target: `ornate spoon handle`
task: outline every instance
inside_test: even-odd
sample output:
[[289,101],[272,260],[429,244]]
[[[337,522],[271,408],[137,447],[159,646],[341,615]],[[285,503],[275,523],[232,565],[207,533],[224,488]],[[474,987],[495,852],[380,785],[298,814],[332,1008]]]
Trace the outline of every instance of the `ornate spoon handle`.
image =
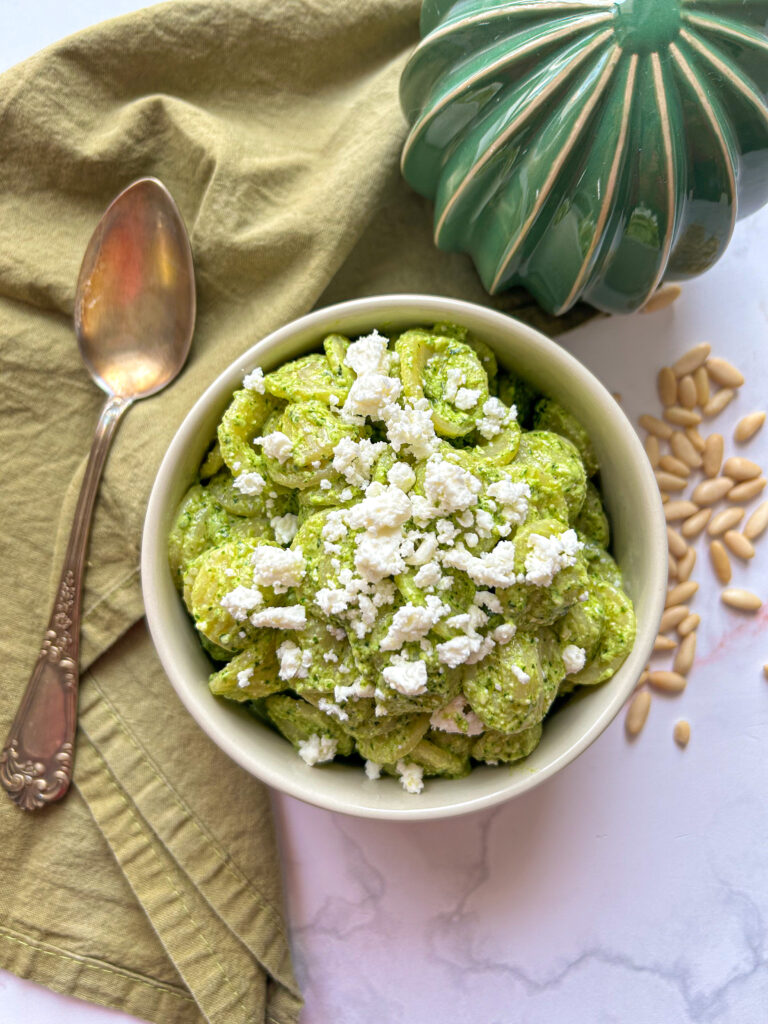
[[29,680],[0,757],[0,783],[15,803],[25,810],[35,810],[61,798],[69,787],[72,774],[74,738],[77,724],[78,662],[82,584],[87,544],[95,499],[105,460],[120,418],[131,403],[130,399],[111,396],[101,412],[79,496],[55,602],[36,665]]

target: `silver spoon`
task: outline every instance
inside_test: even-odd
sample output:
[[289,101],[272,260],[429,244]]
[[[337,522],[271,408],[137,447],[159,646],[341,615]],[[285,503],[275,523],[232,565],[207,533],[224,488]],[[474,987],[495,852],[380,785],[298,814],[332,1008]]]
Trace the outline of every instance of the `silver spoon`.
[[194,326],[196,305],[192,253],[183,220],[168,190],[155,178],[142,178],[123,190],[106,210],[86,249],[77,284],[74,321],[81,356],[94,380],[109,396],[99,418],[76,509],[56,599],[38,659],[0,756],[0,782],[13,801],[26,810],[35,810],[63,797],[71,781],[77,714],[78,668],[82,578],[94,503],[104,463],[120,418],[134,401],[157,393],[176,377],[187,359]]

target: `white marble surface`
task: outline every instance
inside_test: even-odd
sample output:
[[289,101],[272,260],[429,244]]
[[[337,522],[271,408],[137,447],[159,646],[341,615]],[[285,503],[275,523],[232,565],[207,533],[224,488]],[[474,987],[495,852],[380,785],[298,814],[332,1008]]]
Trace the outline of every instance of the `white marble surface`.
[[[763,1024],[768,1018],[768,684],[760,669],[768,659],[768,613],[747,617],[723,609],[702,543],[695,576],[702,586],[692,605],[702,615],[697,662],[685,695],[654,700],[647,726],[636,742],[626,741],[621,718],[571,767],[533,792],[489,812],[441,823],[405,824],[350,819],[274,796],[286,872],[288,909],[298,974],[308,1001],[302,1024],[401,1024],[430,1019],[446,1024],[700,1024]],[[655,406],[654,370],[704,339],[743,368],[748,383],[717,424],[728,437],[738,416],[768,404],[768,210],[740,224],[727,256],[707,276],[687,285],[677,305],[659,314],[596,322],[569,336],[566,345],[617,392],[631,418]],[[136,6],[128,0],[2,0],[0,7],[0,68],[67,32]],[[132,1018],[57,995],[0,971],[0,1021],[40,1024],[112,1024]],[[736,568],[735,581],[768,596],[768,537],[752,566]],[[690,746],[683,752],[672,743],[672,724],[682,716],[693,725]],[[748,447],[749,456],[768,465],[768,427]]]

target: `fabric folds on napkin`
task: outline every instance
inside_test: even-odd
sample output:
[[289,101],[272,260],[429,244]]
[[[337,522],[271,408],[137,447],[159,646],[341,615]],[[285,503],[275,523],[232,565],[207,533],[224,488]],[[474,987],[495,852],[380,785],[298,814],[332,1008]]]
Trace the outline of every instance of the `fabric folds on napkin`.
[[[465,256],[436,253],[430,235],[431,210],[399,180],[398,158],[405,131],[397,100],[398,76],[418,36],[419,0],[177,0],[96,27],[50,48],[0,77],[0,425],[3,681],[0,691],[0,732],[5,736],[45,627],[90,440],[102,399],[80,362],[71,325],[75,281],[89,236],[109,201],[136,176],[155,174],[171,188],[190,231],[198,279],[198,323],[188,368],[170,389],[135,406],[120,427],[97,502],[84,599],[80,717],[73,790],[65,800],[32,817],[0,798],[0,966],[71,995],[110,1005],[159,1024],[295,1022],[302,1002],[292,971],[268,792],[211,744],[182,708],[159,666],[144,624],[138,571],[140,536],[146,501],[161,456],[188,408],[220,370],[271,329],[321,303],[390,290],[432,292],[489,302]],[[548,321],[522,293],[512,292],[492,303],[555,332],[589,314],[578,310],[567,323]]]

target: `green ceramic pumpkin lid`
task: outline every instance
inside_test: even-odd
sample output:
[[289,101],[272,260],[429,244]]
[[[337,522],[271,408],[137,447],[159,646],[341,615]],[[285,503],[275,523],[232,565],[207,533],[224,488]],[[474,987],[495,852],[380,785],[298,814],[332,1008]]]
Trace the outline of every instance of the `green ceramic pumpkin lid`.
[[643,306],[662,280],[683,280],[711,268],[727,246],[737,218],[755,211],[768,200],[768,0],[424,0],[421,19],[422,40],[401,77],[401,103],[411,126],[401,162],[407,182],[435,203],[434,239],[440,248],[470,252],[487,290],[494,294],[513,285],[524,285],[547,311],[561,314],[581,298],[608,312],[628,312]]

